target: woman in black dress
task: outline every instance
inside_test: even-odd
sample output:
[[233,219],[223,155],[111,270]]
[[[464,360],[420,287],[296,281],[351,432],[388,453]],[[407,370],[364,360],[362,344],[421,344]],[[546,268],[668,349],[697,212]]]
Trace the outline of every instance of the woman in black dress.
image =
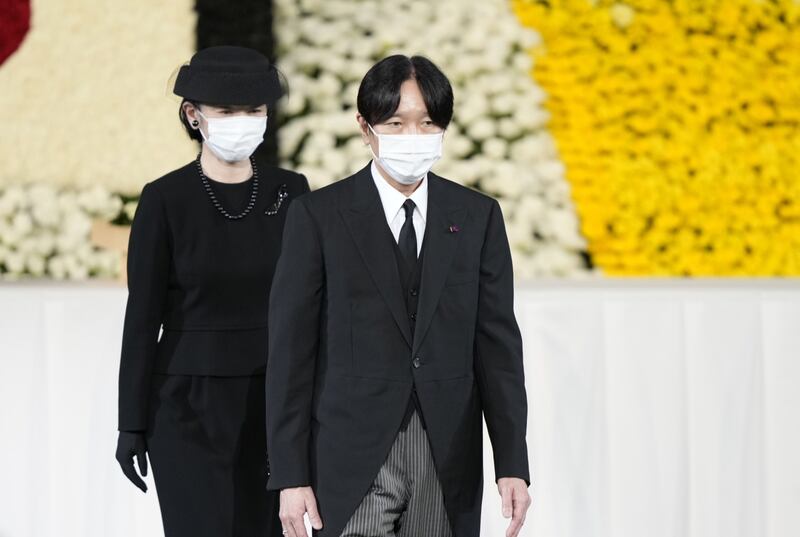
[[292,198],[310,190],[305,176],[257,162],[252,154],[263,139],[268,110],[283,93],[276,70],[262,54],[248,48],[221,46],[200,50],[178,73],[173,92],[183,97],[179,115],[190,136],[202,144],[197,160],[144,185],[131,229],[128,256],[128,297],[123,334],[119,383],[119,434],[117,457],[127,477],[145,492],[146,486],[133,467],[134,455],[142,475],[147,473],[146,452],[151,460],[166,537],[256,537],[281,535],[277,494],[266,490],[268,467],[265,436],[264,377],[267,355],[267,315],[270,286],[279,253],[286,209]]

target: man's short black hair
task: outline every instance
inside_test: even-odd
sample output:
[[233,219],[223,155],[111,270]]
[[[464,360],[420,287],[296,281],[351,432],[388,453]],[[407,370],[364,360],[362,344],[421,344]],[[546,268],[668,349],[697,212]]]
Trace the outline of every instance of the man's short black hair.
[[434,124],[444,129],[449,125],[453,114],[453,90],[448,78],[433,62],[422,56],[392,55],[378,62],[366,73],[359,87],[357,102],[358,111],[370,125],[381,123],[393,116],[399,106],[401,85],[407,80],[414,79],[418,84],[430,117]]

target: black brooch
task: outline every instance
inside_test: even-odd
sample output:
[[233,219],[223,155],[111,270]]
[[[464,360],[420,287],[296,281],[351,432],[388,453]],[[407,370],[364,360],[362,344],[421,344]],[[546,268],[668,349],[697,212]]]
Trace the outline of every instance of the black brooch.
[[265,210],[265,214],[272,216],[273,215],[277,214],[284,200],[289,197],[286,184],[282,184],[279,188],[277,197],[275,202],[269,207]]

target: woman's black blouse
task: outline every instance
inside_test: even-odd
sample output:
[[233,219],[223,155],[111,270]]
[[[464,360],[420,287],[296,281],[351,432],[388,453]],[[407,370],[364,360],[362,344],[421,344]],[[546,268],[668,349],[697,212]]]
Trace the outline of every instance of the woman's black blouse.
[[[124,321],[119,382],[119,430],[146,430],[150,384],[152,374],[235,376],[260,374],[265,371],[267,355],[267,316],[270,287],[279,253],[287,206],[293,199],[309,190],[307,179],[299,174],[257,162],[259,187],[255,207],[241,219],[229,220],[214,206],[193,162],[143,186],[131,229],[127,264],[129,292]],[[229,214],[240,214],[250,200],[253,177],[243,183],[230,184],[209,180],[213,192]],[[264,214],[276,202],[280,186],[285,184],[288,195],[275,215]]]

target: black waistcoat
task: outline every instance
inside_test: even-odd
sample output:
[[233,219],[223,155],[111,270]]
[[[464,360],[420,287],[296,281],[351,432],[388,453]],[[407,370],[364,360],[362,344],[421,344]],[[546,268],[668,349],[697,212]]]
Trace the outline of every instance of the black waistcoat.
[[[393,249],[404,296],[404,301],[407,311],[407,321],[409,322],[410,332],[413,338],[416,321],[417,306],[420,293],[421,273],[422,265],[425,252],[425,241],[423,241],[419,256],[413,266],[409,266],[409,263],[405,260],[397,242],[393,241]],[[424,420],[419,403],[417,398],[416,387],[413,388],[406,412],[400,429],[404,431],[415,408],[419,414],[424,427]]]

